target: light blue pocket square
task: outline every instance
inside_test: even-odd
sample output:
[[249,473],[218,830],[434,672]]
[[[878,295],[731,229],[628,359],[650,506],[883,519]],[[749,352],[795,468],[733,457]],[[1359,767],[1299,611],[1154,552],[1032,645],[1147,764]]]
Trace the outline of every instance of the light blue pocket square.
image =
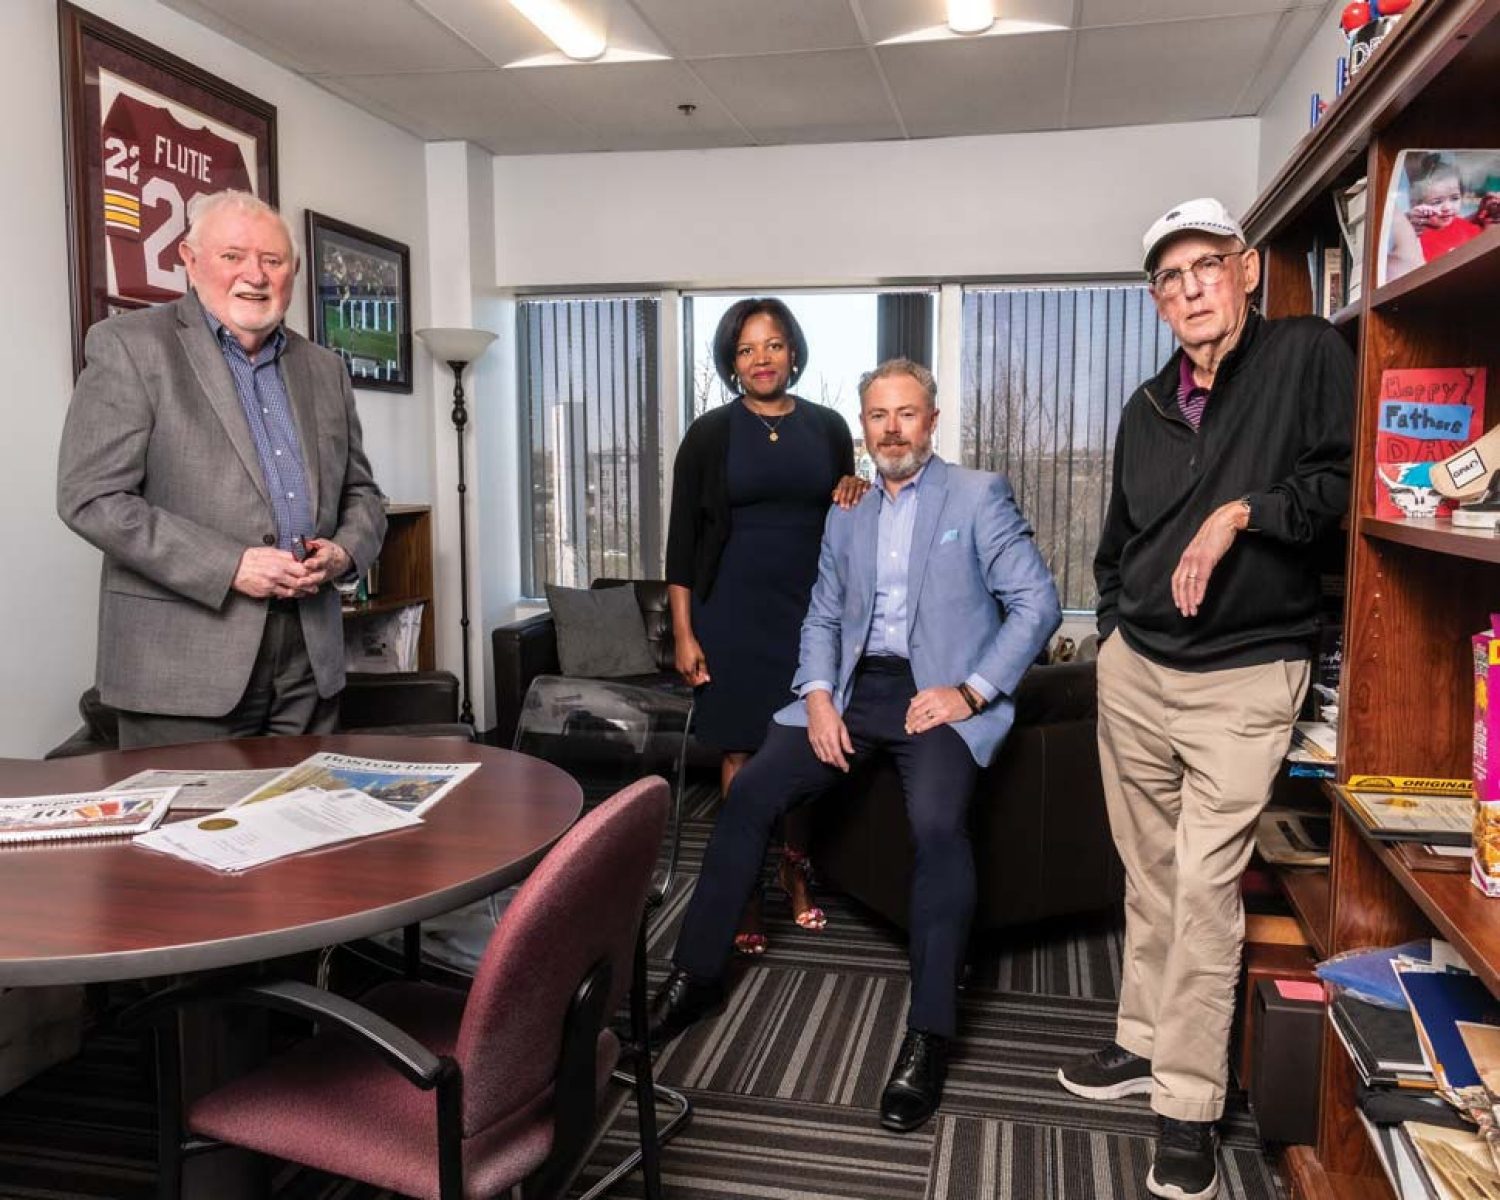
[[950,528],[943,533],[940,540],[940,544],[944,544],[958,540],[959,532],[958,528]]

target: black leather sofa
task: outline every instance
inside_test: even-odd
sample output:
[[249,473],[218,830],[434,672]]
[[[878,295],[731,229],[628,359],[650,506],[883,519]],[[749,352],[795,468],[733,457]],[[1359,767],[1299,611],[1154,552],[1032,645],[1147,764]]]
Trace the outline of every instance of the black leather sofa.
[[[389,673],[350,673],[341,700],[340,728],[341,732],[395,735],[474,737],[472,728],[458,721],[458,681],[450,671]],[[79,698],[80,728],[44,756],[49,759],[118,749],[118,729],[115,711],[100,700],[98,689],[91,687]]]
[[[984,930],[1111,907],[1123,896],[1123,872],[1111,840],[1104,803],[1095,735],[1096,690],[1093,662],[1033,666],[1017,691],[1017,721],[998,759],[980,775],[972,808],[972,833],[980,888],[974,928]],[[904,928],[914,857],[899,778],[889,762],[877,761],[851,777],[815,808],[812,853],[821,878]],[[528,685],[539,674],[559,674],[555,631],[549,614],[540,614],[497,628],[492,634],[500,744],[509,745]],[[684,688],[676,676],[665,583],[605,579],[592,586],[633,586],[660,672],[628,682],[666,688]]]

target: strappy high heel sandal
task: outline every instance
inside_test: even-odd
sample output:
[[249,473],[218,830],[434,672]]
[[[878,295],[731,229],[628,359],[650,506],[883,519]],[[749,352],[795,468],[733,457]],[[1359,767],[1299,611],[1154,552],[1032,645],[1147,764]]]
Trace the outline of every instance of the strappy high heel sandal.
[[811,893],[812,871],[811,862],[806,854],[788,846],[784,847],[778,872],[778,884],[788,895],[794,921],[799,927],[811,931],[820,931],[827,926],[827,918],[824,910],[812,903]]

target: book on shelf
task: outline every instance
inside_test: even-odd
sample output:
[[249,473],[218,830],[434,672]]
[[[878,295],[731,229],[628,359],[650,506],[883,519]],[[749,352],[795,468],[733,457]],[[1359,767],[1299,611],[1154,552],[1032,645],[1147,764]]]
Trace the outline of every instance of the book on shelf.
[[1293,753],[1300,754],[1292,761],[1312,761],[1332,763],[1337,761],[1337,727],[1328,721],[1296,721],[1293,726],[1291,759]]
[[345,625],[345,662],[347,670],[376,673],[407,672],[417,670],[424,604],[417,603],[389,611],[363,614]]
[[1482,1086],[1481,1076],[1458,1025],[1463,1022],[1492,1026],[1500,1025],[1500,1003],[1477,977],[1466,972],[1437,970],[1415,966],[1397,966],[1396,974],[1410,1005],[1423,1058],[1444,1093],[1456,1093],[1464,1089]]
[[1344,303],[1353,303],[1361,297],[1362,287],[1363,257],[1367,190],[1367,179],[1361,178],[1353,184],[1334,193],[1334,203],[1345,253],[1344,273],[1345,283]]
[[158,787],[131,791],[113,792],[101,791],[0,799],[0,845],[135,835],[149,830],[162,819],[177,791],[176,787]]
[[1345,807],[1360,823],[1368,835],[1378,840],[1423,842],[1459,846],[1471,844],[1472,838],[1472,787],[1466,793],[1399,791],[1358,788],[1351,785],[1333,785]]
[[1393,1009],[1372,1004],[1351,995],[1337,995],[1330,1005],[1330,1015],[1352,1055],[1366,1083],[1379,1082],[1394,1084],[1402,1080],[1431,1083],[1432,1073],[1424,1059],[1413,1016],[1409,1009]]
[[1394,946],[1348,950],[1317,964],[1315,970],[1319,979],[1346,994],[1375,1005],[1405,1010],[1407,1002],[1396,974],[1396,964],[1403,963],[1431,966],[1434,958],[1433,940],[1424,938]]
[[1373,1121],[1360,1109],[1356,1109],[1356,1114],[1364,1127],[1393,1191],[1399,1200],[1449,1200],[1438,1192],[1428,1176],[1409,1135],[1402,1124],[1380,1124]]
[[1403,1124],[1402,1129],[1414,1147],[1429,1180],[1436,1184],[1439,1200],[1487,1200],[1500,1195],[1500,1172],[1496,1168],[1495,1157],[1485,1138],[1471,1130],[1458,1130],[1443,1126],[1409,1122]]
[[1434,845],[1429,843],[1397,841],[1391,844],[1393,854],[1408,870],[1446,873],[1469,874],[1472,855],[1468,847]]
[[1322,249],[1323,259],[1320,280],[1318,315],[1330,320],[1345,303],[1346,262],[1344,250],[1336,245]]
[[1264,861],[1274,865],[1311,867],[1328,865],[1331,839],[1331,820],[1327,814],[1308,813],[1290,809],[1266,809],[1258,819],[1255,836],[1256,850]]
[[1379,287],[1460,247],[1500,221],[1500,150],[1409,148],[1397,153],[1384,201],[1376,279]]
[[1485,406],[1486,369],[1482,367],[1388,368],[1381,376],[1375,445],[1376,518],[1389,520],[1450,515],[1455,505],[1436,490],[1432,476],[1433,468],[1474,440],[1482,431]]

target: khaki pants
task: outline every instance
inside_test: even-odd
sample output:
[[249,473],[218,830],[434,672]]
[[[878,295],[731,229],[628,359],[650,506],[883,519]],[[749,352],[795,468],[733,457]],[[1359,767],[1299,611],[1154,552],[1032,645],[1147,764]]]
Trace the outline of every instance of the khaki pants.
[[1226,1093],[1228,1045],[1244,931],[1240,881],[1253,845],[1254,828],[1288,748],[1293,722],[1308,687],[1309,663],[1288,661],[1208,672],[1183,672],[1158,665],[1138,654],[1116,632],[1100,647],[1098,670],[1100,757],[1111,829],[1126,870],[1126,940],[1117,1040],[1124,1049],[1152,1060],[1152,1109],[1177,1120],[1212,1121],[1222,1116]]

